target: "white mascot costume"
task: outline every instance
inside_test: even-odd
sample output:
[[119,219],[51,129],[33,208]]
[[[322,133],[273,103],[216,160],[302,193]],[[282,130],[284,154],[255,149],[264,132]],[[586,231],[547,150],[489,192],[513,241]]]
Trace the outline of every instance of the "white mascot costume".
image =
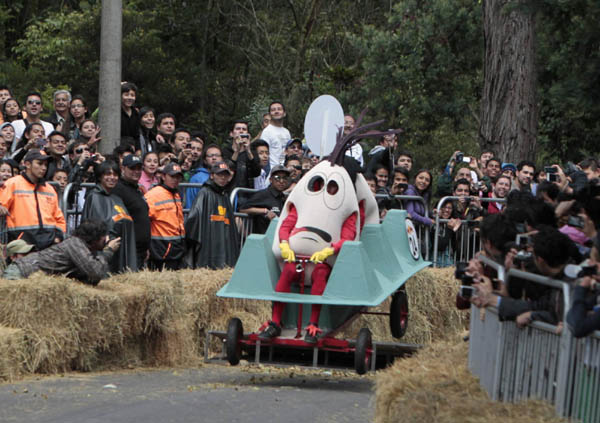
[[[363,137],[381,137],[389,132],[372,133],[365,135],[358,135],[362,132],[381,123],[377,122],[355,129],[344,138],[340,129],[337,143],[331,155],[304,175],[288,197],[281,214],[274,239],[273,252],[282,259],[282,272],[275,289],[276,292],[289,292],[292,284],[298,282],[300,277],[310,277],[312,295],[322,295],[337,255],[343,243],[348,240],[358,240],[362,229],[365,223],[379,223],[377,203],[364,177],[359,173],[360,167],[355,160],[345,155],[345,151]],[[281,318],[286,303],[274,302],[272,320],[264,324],[259,336],[263,340],[268,340],[281,334]],[[321,331],[318,327],[321,304],[313,304],[309,324],[306,328],[305,342],[316,343],[318,335]],[[297,258],[310,259],[303,272],[298,272],[296,268]]]

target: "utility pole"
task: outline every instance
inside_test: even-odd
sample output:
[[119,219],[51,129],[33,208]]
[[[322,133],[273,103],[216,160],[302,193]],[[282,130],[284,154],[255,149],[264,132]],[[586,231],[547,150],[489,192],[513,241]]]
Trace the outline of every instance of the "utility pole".
[[122,0],[102,0],[101,29],[100,64],[99,91],[99,124],[102,130],[102,139],[99,144],[99,152],[104,155],[112,152],[115,147],[120,144],[121,118],[121,93],[120,89],[122,61]]

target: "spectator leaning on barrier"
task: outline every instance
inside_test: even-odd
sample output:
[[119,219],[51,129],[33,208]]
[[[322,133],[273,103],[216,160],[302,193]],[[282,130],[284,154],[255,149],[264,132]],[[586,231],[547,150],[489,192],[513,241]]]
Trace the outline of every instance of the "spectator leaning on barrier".
[[34,252],[16,260],[8,266],[3,275],[4,279],[19,279],[26,278],[34,272],[41,271],[48,274],[61,275],[76,279],[87,284],[97,285],[99,281],[107,276],[108,270],[108,261],[119,248],[120,241],[119,237],[108,242],[106,223],[96,220],[88,220],[81,223],[70,238],[58,244],[39,252]]
[[272,170],[270,179],[271,183],[270,186],[253,194],[240,208],[240,212],[253,216],[254,225],[253,226],[253,233],[264,234],[266,231],[272,219],[279,216],[284,204],[285,200],[284,192],[290,184],[290,170],[283,166],[275,166]]
[[184,267],[183,259],[185,252],[185,233],[182,203],[179,193],[179,185],[184,177],[181,166],[175,163],[170,163],[163,169],[164,181],[146,193],[145,198],[148,204],[151,231],[150,252],[150,268],[154,270],[176,270]]
[[453,195],[460,198],[458,200],[454,200],[454,207],[453,218],[457,218],[463,220],[480,220],[483,214],[483,210],[478,197],[469,197],[470,192],[469,190],[471,185],[469,180],[462,178],[454,182],[454,190]]
[[587,263],[593,270],[596,274],[580,278],[577,284],[573,291],[573,298],[571,307],[567,315],[567,323],[575,338],[584,337],[592,333],[593,331],[600,330],[600,288],[598,272],[599,268],[598,263],[592,261]]
[[425,213],[429,211],[429,204],[431,197],[431,188],[432,176],[429,170],[425,169],[421,169],[416,173],[413,185],[409,185],[404,194],[409,195],[419,196],[423,198],[424,204],[418,201],[412,200],[406,200],[406,209],[413,221],[419,224],[430,226],[436,221],[430,217],[427,217]]
[[210,179],[202,188],[198,194],[190,210],[185,223],[185,231],[187,243],[186,263],[193,268],[208,267],[214,269],[228,266],[233,267],[238,257],[240,245],[239,236],[235,223],[233,211],[226,188],[232,178],[232,173],[226,162],[218,162],[212,166]]
[[121,246],[116,254],[110,261],[110,271],[115,273],[130,270],[135,272],[138,268],[133,220],[121,198],[112,193],[120,175],[120,168],[114,161],[105,161],[95,167],[95,176],[97,183],[86,198],[82,214],[82,219],[97,219],[103,221],[108,227],[110,239],[121,238]]
[[[526,295],[525,299],[496,295],[492,292],[491,283],[478,284],[478,294],[471,300],[476,306],[481,307],[492,305],[498,307],[498,315],[501,320],[515,320],[519,326],[523,326],[535,320],[557,325],[562,320],[563,312],[563,299],[561,291],[553,288],[537,289],[538,296],[534,298],[530,295]],[[563,272],[570,259],[573,246],[569,238],[554,228],[544,227],[532,236],[533,248],[531,259],[538,273],[550,278],[567,282],[572,281]],[[506,256],[505,263],[507,270],[515,265],[513,260],[518,253],[513,248]],[[513,291],[510,286],[512,279],[507,287],[507,291]]]
[[57,193],[44,179],[47,169],[48,156],[39,150],[31,149],[24,158],[25,171],[20,175],[6,181],[3,188],[0,192],[0,215],[6,216],[7,230],[9,240],[16,239],[22,239],[35,246],[37,250],[41,250],[61,241],[66,231],[65,219],[59,205]]
[[140,188],[139,183],[142,172],[142,161],[137,155],[128,155],[123,160],[121,167],[121,174],[118,182],[111,193],[120,197],[133,220],[133,224],[135,235],[136,255],[138,267],[142,268],[147,258],[150,245],[150,233],[151,224],[149,214],[149,207]]

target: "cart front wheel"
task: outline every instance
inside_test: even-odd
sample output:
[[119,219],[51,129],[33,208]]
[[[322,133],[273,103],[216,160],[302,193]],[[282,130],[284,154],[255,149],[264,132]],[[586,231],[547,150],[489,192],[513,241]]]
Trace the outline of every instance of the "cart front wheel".
[[226,355],[228,362],[232,365],[236,365],[239,363],[241,356],[241,340],[243,336],[243,327],[242,323],[240,319],[234,317],[229,320],[226,338]]
[[403,337],[406,332],[407,328],[409,314],[408,305],[408,298],[405,290],[399,290],[392,295],[392,299],[390,307],[390,330],[393,337],[398,339]]
[[372,338],[370,330],[367,328],[362,328],[359,332],[357,339],[354,356],[355,360],[355,369],[358,374],[361,375],[366,373],[370,366],[372,358]]

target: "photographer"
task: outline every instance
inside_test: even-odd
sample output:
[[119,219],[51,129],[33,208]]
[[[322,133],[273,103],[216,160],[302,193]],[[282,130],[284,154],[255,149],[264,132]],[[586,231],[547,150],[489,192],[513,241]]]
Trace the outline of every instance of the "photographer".
[[255,193],[241,206],[240,212],[249,214],[254,216],[254,220],[253,233],[257,233],[261,234],[265,233],[272,219],[278,216],[283,207],[285,200],[284,192],[290,184],[290,171],[283,166],[278,165],[273,168],[270,177],[270,186]]
[[231,139],[231,143],[226,145],[222,150],[223,160],[231,160],[235,165],[234,187],[251,188],[253,178],[260,176],[261,170],[259,157],[255,156],[250,146],[250,135],[248,129],[248,123],[244,121],[238,120],[233,125],[229,135]]
[[573,291],[573,301],[570,309],[567,315],[567,323],[574,336],[578,338],[586,336],[596,330],[600,330],[600,285],[598,282],[599,278],[597,274],[598,266],[595,262],[591,268],[594,275],[585,276],[581,278]]
[[[493,293],[491,283],[486,278],[482,278],[480,283],[476,283],[477,294],[470,300],[478,307],[494,306],[498,307],[498,315],[501,320],[516,320],[517,324],[522,327],[534,320],[538,320],[557,325],[562,319],[563,296],[561,291],[546,287],[542,289],[530,290],[525,289],[525,298],[512,298],[498,295]],[[515,248],[508,252],[505,261],[507,269],[513,265],[514,257],[520,254],[522,260],[531,260],[535,265],[538,274],[554,279],[568,282],[572,280],[564,274],[564,269],[571,257],[572,243],[570,239],[556,229],[545,227],[531,237],[533,244],[533,251],[530,256],[524,257],[530,252],[526,251],[520,251],[515,254]]]
[[[507,248],[517,235],[517,230],[515,224],[503,214],[492,214],[483,219],[481,223],[480,230],[481,242],[482,250],[481,254],[493,260],[498,263],[504,263],[508,252]],[[476,257],[467,263],[457,263],[455,276],[462,281],[462,285],[470,285],[476,281],[481,281],[484,276],[491,278],[497,276],[488,268],[484,268],[481,262]],[[468,296],[464,296],[459,292],[456,302],[458,309],[468,309],[470,306]],[[503,295],[507,295],[506,289],[504,285],[498,285],[493,288]]]

